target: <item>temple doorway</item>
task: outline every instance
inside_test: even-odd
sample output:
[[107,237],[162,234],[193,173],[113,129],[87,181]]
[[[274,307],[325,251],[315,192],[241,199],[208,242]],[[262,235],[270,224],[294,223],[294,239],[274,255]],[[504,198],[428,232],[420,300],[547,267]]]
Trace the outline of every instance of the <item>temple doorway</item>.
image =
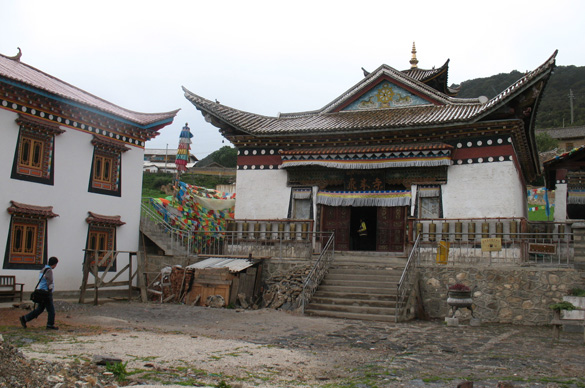
[[[376,246],[377,215],[377,207],[351,207],[350,228],[351,245],[350,250],[357,251],[376,251]],[[360,219],[365,222],[367,230],[367,236],[359,238],[358,231],[360,227]]]

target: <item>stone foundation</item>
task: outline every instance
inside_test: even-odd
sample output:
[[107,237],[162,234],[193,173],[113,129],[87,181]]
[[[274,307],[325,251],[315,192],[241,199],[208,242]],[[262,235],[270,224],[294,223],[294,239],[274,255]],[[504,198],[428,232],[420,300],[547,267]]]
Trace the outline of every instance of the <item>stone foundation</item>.
[[[420,284],[423,303],[427,314],[432,318],[443,319],[451,314],[447,302],[447,296],[448,286],[459,282],[467,285],[472,288],[477,287],[473,293],[474,315],[483,322],[494,323],[507,323],[525,325],[540,325],[549,324],[552,317],[552,310],[547,306],[561,301],[572,288],[578,287],[583,288],[583,280],[579,271],[575,269],[510,267],[496,269],[492,267],[470,266],[445,267],[429,266],[422,265],[420,269]],[[460,322],[470,318],[469,309],[459,309],[456,314]]]

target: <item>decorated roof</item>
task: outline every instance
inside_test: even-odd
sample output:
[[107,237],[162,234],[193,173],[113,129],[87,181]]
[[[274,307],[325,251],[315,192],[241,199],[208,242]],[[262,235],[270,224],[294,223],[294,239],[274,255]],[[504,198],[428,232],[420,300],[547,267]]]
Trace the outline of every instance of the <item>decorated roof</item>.
[[53,212],[53,206],[40,206],[21,203],[15,201],[11,201],[11,206],[7,210],[10,214],[23,215],[29,215],[47,218],[57,217],[59,215]]
[[[235,109],[204,98],[183,87],[186,97],[202,114],[207,120],[219,128],[228,139],[238,135],[266,136],[275,137],[279,136],[344,134],[360,131],[387,131],[407,129],[432,128],[474,123],[484,120],[505,119],[524,119],[526,130],[533,128],[535,105],[539,100],[543,88],[555,65],[556,52],[543,64],[533,71],[529,72],[509,87],[490,100],[483,98],[459,99],[440,92],[405,73],[384,65],[370,73],[359,82],[320,110],[282,114],[276,117],[260,115]],[[520,101],[512,103],[517,97]]]
[[144,113],[136,112],[120,107],[61,80],[20,61],[20,54],[14,57],[10,57],[0,54],[0,81],[12,84],[16,86],[35,89],[38,93],[45,94],[47,97],[59,100],[63,100],[68,103],[79,104],[88,108],[93,108],[103,112],[111,114],[134,123],[140,126],[147,128],[166,122],[172,121],[178,110],[161,113]]
[[[546,161],[543,163],[544,167],[544,172],[546,187],[550,190],[554,190],[556,183],[556,170],[559,169],[570,171],[580,171],[585,172],[585,145],[573,149]],[[566,171],[564,171],[565,175]]]
[[412,144],[408,145],[370,146],[340,147],[318,148],[311,148],[287,150],[280,151],[280,154],[285,155],[298,155],[321,154],[333,154],[368,153],[393,152],[418,151],[447,150],[453,149],[453,146],[441,143],[437,143],[435,144]]
[[126,223],[121,220],[121,216],[117,215],[113,216],[102,215],[92,212],[88,212],[88,216],[85,221],[90,224],[102,224],[116,226],[124,225]]

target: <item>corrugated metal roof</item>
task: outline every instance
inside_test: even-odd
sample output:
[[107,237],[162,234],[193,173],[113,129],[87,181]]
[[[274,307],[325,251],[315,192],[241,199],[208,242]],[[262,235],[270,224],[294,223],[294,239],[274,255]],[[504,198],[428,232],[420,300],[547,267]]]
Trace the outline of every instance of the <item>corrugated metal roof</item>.
[[255,263],[249,259],[231,258],[209,258],[197,263],[190,265],[185,268],[190,269],[218,268],[228,268],[230,272],[239,272],[253,265]]

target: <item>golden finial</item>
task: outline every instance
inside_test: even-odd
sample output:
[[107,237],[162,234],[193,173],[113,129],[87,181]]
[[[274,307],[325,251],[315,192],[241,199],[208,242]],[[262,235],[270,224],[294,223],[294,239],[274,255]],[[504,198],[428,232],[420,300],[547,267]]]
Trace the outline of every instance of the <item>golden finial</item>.
[[418,62],[417,58],[416,57],[416,52],[415,42],[413,42],[412,53],[412,57],[410,61],[411,67],[411,69],[417,68]]

